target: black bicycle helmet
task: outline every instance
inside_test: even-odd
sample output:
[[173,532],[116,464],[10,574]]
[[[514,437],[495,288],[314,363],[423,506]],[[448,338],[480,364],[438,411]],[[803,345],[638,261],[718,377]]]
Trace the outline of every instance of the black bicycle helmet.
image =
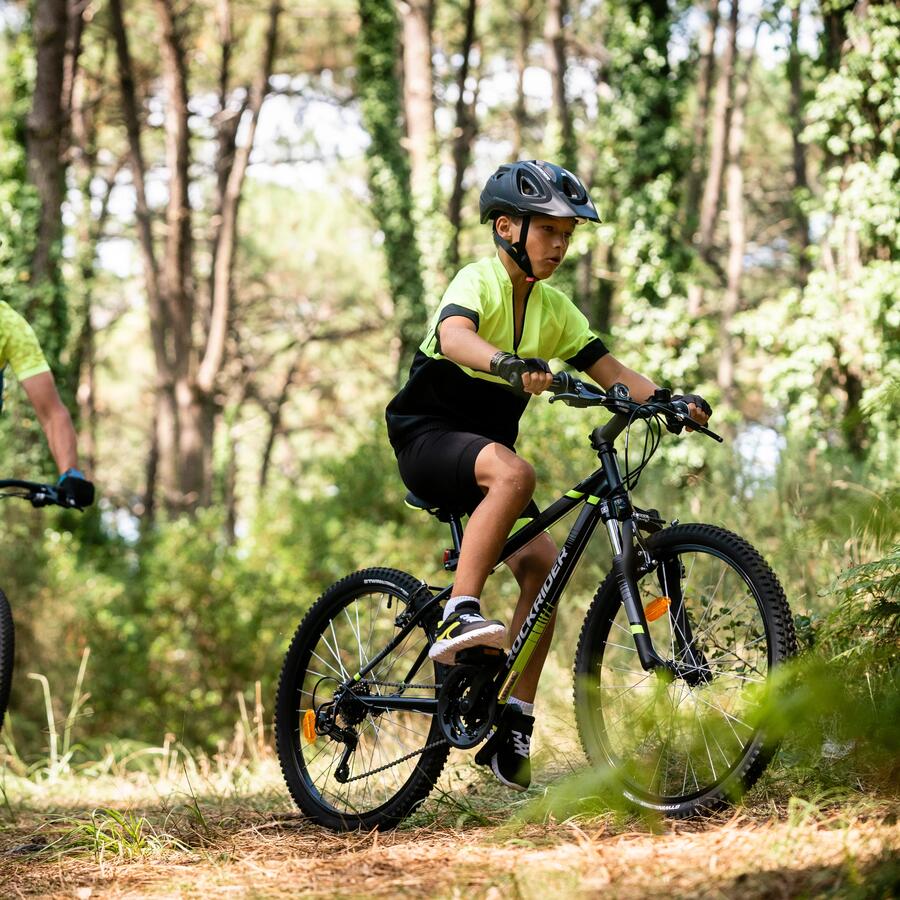
[[500,215],[523,216],[523,224],[519,239],[514,245],[501,237],[494,227],[494,241],[507,252],[531,280],[535,279],[525,248],[525,244],[531,215],[538,214],[562,218],[571,217],[600,222],[596,209],[580,179],[566,169],[549,162],[538,160],[530,160],[501,165],[488,180],[480,196],[481,223],[496,219]]

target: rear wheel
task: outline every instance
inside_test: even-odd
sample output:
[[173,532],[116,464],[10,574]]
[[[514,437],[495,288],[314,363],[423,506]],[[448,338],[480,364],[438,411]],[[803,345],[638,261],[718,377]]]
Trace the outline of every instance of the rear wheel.
[[334,584],[317,600],[297,630],[284,662],[279,685],[275,713],[276,741],[282,769],[292,797],[303,812],[325,826],[340,830],[394,826],[426,798],[438,777],[450,750],[433,715],[411,710],[374,710],[363,702],[368,694],[435,699],[437,695],[436,665],[428,657],[429,636],[425,629],[435,627],[439,609],[424,627],[414,627],[392,651],[363,678],[353,678],[399,634],[398,617],[432,597],[426,586],[410,575],[392,569],[376,568],[357,572]]
[[661,615],[647,625],[656,651],[680,672],[673,678],[660,670],[648,673],[642,669],[614,577],[610,576],[602,583],[587,614],[575,659],[575,707],[582,743],[592,763],[612,767],[625,797],[633,803],[677,817],[713,810],[736,798],[757,780],[775,750],[774,743],[766,739],[762,717],[763,693],[772,670],[797,651],[792,619],[780,582],[762,558],[745,540],[723,529],[706,525],[679,525],[654,534],[645,545],[656,565],[638,580],[641,603],[647,611],[652,601]]
[[2,728],[11,690],[14,656],[14,627],[10,605],[4,593],[0,589],[0,728]]

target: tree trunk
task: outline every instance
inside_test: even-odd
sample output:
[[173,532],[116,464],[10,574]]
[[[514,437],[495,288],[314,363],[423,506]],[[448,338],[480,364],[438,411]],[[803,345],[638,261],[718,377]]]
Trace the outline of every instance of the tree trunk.
[[720,206],[723,174],[728,143],[734,93],[734,78],[736,43],[739,8],[738,0],[732,0],[727,29],[727,38],[722,59],[716,93],[708,169],[700,209],[700,221],[697,241],[702,256],[708,256],[712,246],[715,226]]
[[719,356],[717,379],[725,404],[734,407],[734,352],[733,320],[740,307],[741,290],[746,242],[743,192],[744,186],[742,163],[745,113],[756,41],[754,37],[754,44],[746,59],[746,69],[736,88],[731,119],[727,151],[726,196],[729,231],[729,249],[727,267],[727,282],[720,309],[719,328]]
[[197,373],[197,387],[200,393],[207,397],[213,392],[216,378],[222,366],[231,307],[233,263],[237,236],[237,221],[240,198],[261,109],[267,92],[273,64],[277,37],[278,19],[281,11],[280,0],[274,0],[269,9],[269,26],[262,59],[249,93],[249,120],[244,144],[233,152],[233,164],[227,176],[221,207],[221,221],[216,240],[210,325],[204,354]]
[[800,137],[804,127],[804,96],[802,79],[801,58],[798,43],[800,12],[799,7],[794,7],[791,12],[789,57],[787,65],[791,91],[789,113],[792,137],[794,189],[795,195],[793,203],[796,237],[799,246],[798,263],[798,282],[802,287],[806,283],[810,270],[810,264],[807,254],[809,242],[809,223],[801,204],[808,191],[806,152],[806,145]]
[[704,170],[704,160],[710,100],[715,69],[715,37],[719,21],[719,0],[707,0],[707,19],[701,38],[697,88],[697,109],[695,113],[692,134],[690,172],[686,194],[686,220],[692,231],[696,226],[696,219],[699,211],[700,193]]
[[394,305],[397,330],[399,334],[398,379],[403,376],[423,336],[426,320],[421,262],[417,243],[411,195],[409,161],[400,148],[400,94],[395,68],[398,45],[398,30],[394,7],[379,0],[359,0],[360,29],[357,48],[357,87],[361,102],[363,122],[372,139],[366,151],[369,162],[369,182],[374,216],[384,234],[384,246],[389,284]]
[[567,0],[548,0],[545,19],[544,36],[546,48],[545,59],[545,66],[551,77],[552,87],[552,137],[549,143],[553,150],[553,158],[566,168],[574,172],[577,166],[577,151],[572,120],[566,93],[565,81],[567,69],[566,46],[564,30],[568,7]]
[[[732,0],[727,29],[727,38],[719,69],[709,147],[709,158],[699,213],[699,225],[693,237],[702,259],[709,263],[713,262],[711,257],[715,228],[721,203],[722,182],[729,137],[734,91],[734,72],[739,4],[738,0]],[[695,281],[687,286],[687,314],[692,318],[699,316],[703,308],[704,288],[702,284]]]
[[520,2],[516,20],[517,27],[516,31],[517,39],[515,57],[515,63],[517,79],[516,100],[513,110],[513,118],[514,128],[513,137],[512,160],[522,159],[528,120],[524,89],[524,76],[527,65],[527,56],[531,38],[533,10],[533,0],[524,0],[524,4]]
[[468,0],[466,8],[464,38],[460,49],[461,61],[457,76],[456,125],[452,148],[452,155],[454,167],[454,179],[448,207],[448,217],[451,230],[447,258],[447,269],[454,274],[459,265],[459,237],[461,226],[461,214],[464,195],[464,179],[471,157],[471,148],[477,131],[476,108],[478,92],[477,85],[470,102],[466,101],[466,84],[469,75],[471,51],[475,41],[475,27],[477,0]]
[[[160,467],[168,503],[189,511],[197,508],[206,492],[208,473],[204,471],[203,441],[200,425],[201,407],[195,391],[194,376],[195,359],[192,338],[195,307],[192,279],[192,214],[188,192],[190,159],[186,57],[171,0],[154,0],[162,34],[160,49],[166,106],[165,123],[165,156],[169,182],[164,248],[160,286],[166,316],[164,341],[171,347],[172,373],[174,377],[174,447],[160,435]],[[175,451],[172,458],[166,458],[167,449]]]
[[275,442],[281,431],[283,411],[288,399],[292,386],[300,367],[301,355],[299,352],[288,369],[277,398],[269,404],[266,409],[268,420],[267,438],[263,450],[258,479],[258,492],[261,497],[267,486],[272,454]]
[[37,322],[43,345],[53,367],[57,368],[67,332],[66,310],[61,291],[59,264],[62,236],[62,205],[64,190],[65,170],[61,137],[65,127],[62,103],[68,12],[66,0],[35,0],[32,22],[36,61],[36,74],[31,108],[26,123],[27,178],[36,189],[40,202],[38,233],[31,265],[30,280],[34,293],[28,312],[29,318]]
[[[220,184],[225,180],[219,203],[218,227],[214,245],[211,302],[206,342],[198,368],[193,392],[196,399],[202,439],[203,465],[203,485],[200,501],[205,506],[211,499],[212,456],[217,410],[215,387],[225,359],[225,347],[233,303],[233,269],[237,238],[237,228],[239,205],[262,105],[268,92],[276,48],[279,18],[281,11],[280,0],[273,0],[269,9],[269,23],[262,57],[252,85],[248,88],[246,106],[249,113],[244,143],[236,149],[232,140],[220,140],[220,149],[226,156],[226,160],[217,162]],[[227,51],[223,48],[223,90],[227,81]],[[231,32],[223,29],[221,34],[227,45]],[[235,121],[234,134],[238,131]]]
[[67,0],[67,19],[66,40],[63,67],[63,78],[61,92],[61,111],[66,132],[62,139],[64,151],[68,148],[68,133],[73,105],[73,96],[78,69],[78,63],[81,50],[83,30],[85,22],[84,15],[88,5],[88,0]]
[[399,0],[398,7],[402,21],[403,87],[406,131],[410,160],[412,190],[419,204],[426,204],[433,189],[433,160],[435,145],[432,57],[432,23],[434,11],[433,0]]
[[177,443],[174,432],[177,426],[174,399],[175,368],[173,347],[168,339],[169,324],[163,301],[161,279],[153,238],[151,213],[147,197],[145,179],[146,167],[142,151],[134,69],[130,53],[121,0],[109,0],[110,22],[116,48],[122,113],[128,142],[128,160],[135,192],[136,220],[156,373],[154,396],[155,409],[147,463],[144,502],[144,514],[151,525],[156,512],[158,495],[158,478],[162,478],[163,502],[167,504],[177,480],[175,458]]
[[823,30],[821,39],[822,53],[822,60],[829,71],[837,71],[840,66],[844,46],[849,38],[845,20],[846,16],[856,5],[856,0],[846,0],[839,2],[832,0],[822,11]]

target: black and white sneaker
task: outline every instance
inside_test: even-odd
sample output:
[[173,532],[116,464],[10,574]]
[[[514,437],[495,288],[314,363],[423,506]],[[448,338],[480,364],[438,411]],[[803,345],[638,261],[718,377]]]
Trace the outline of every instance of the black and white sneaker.
[[530,745],[534,722],[534,718],[515,708],[506,713],[511,718],[505,739],[498,747],[490,762],[491,769],[499,781],[507,787],[517,791],[526,791],[531,781]]
[[433,660],[448,665],[455,664],[458,652],[471,647],[482,647],[502,648],[506,635],[506,627],[500,621],[484,619],[476,602],[464,602],[459,604],[446,619],[439,623],[437,637],[429,652],[429,657]]

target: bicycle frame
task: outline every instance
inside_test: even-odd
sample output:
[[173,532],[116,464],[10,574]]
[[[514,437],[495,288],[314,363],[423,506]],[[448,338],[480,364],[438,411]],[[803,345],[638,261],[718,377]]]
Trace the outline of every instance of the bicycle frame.
[[[662,521],[634,509],[620,474],[613,444],[617,436],[628,426],[628,416],[618,412],[603,426],[592,431],[591,442],[602,465],[510,537],[505,544],[497,562],[499,566],[579,505],[583,506],[502,665],[495,678],[498,701],[504,705],[531,658],[596,527],[602,521],[605,525],[613,552],[613,568],[641,665],[647,671],[660,667],[671,667],[653,649],[636,585],[637,555],[635,548],[636,521],[661,525]],[[416,609],[387,647],[354,675],[352,681],[360,681],[384,658],[427,616],[434,616],[451,592],[451,584]],[[358,700],[372,708],[436,713],[438,700],[397,695],[357,696]],[[462,531],[458,516],[449,515],[449,521],[455,549],[459,550]],[[411,684],[415,673],[425,660],[427,646],[413,664],[404,681]],[[680,595],[669,611],[674,616],[680,616]],[[693,641],[686,620],[683,635],[687,643]]]

